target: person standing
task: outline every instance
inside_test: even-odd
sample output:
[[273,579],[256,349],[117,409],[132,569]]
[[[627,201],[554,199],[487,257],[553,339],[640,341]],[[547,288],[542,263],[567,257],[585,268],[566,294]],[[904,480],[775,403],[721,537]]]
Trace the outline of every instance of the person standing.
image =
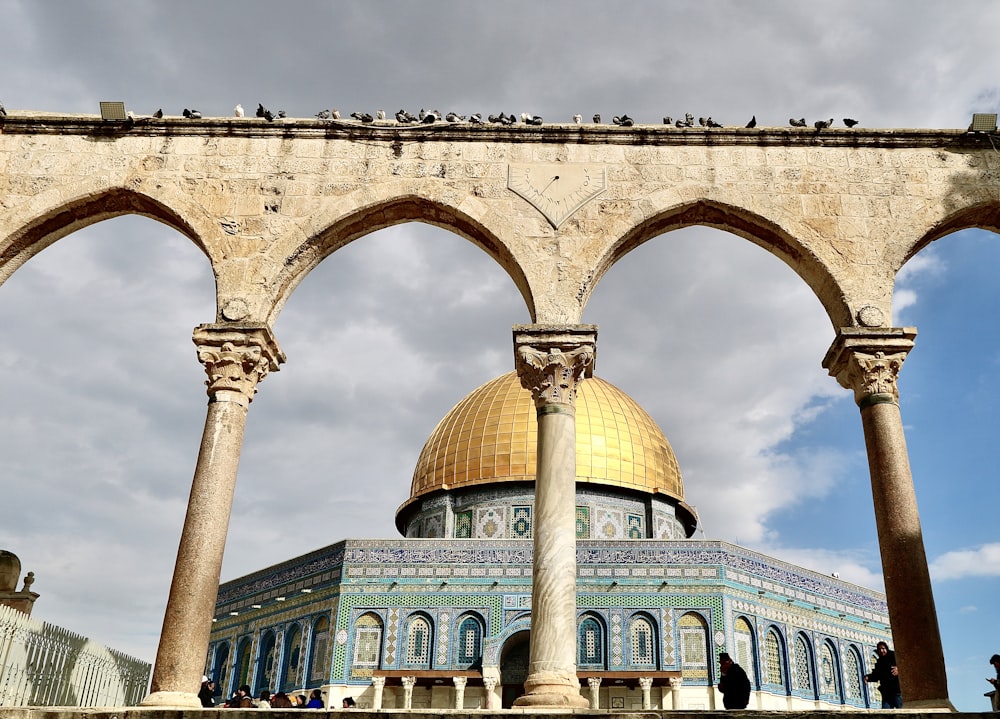
[[996,671],[996,678],[987,677],[986,680],[994,686],[993,691],[986,693],[991,699],[993,711],[1000,711],[1000,654],[995,654],[990,657],[989,662]]
[[718,687],[723,696],[723,704],[726,709],[744,709],[748,706],[751,689],[750,681],[744,669],[733,661],[728,653],[720,653],[719,660],[721,675]]
[[877,658],[872,672],[865,676],[865,682],[879,681],[879,691],[881,695],[881,709],[900,709],[903,705],[894,650],[890,650],[886,642],[879,641],[876,646]]
[[207,676],[203,675],[201,686],[198,696],[203,708],[213,708],[215,705],[214,695],[215,685],[213,681],[209,680]]
[[325,704],[323,698],[321,690],[315,688],[311,693],[310,699],[305,706],[307,708],[316,708],[321,709],[325,708]]

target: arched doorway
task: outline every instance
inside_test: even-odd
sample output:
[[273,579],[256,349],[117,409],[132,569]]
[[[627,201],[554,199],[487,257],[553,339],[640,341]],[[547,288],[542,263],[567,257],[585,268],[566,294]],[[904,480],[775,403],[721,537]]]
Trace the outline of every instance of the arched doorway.
[[522,631],[511,636],[505,644],[501,652],[500,667],[502,690],[502,708],[508,709],[513,707],[513,702],[524,693],[524,683],[528,673],[530,650],[530,631]]

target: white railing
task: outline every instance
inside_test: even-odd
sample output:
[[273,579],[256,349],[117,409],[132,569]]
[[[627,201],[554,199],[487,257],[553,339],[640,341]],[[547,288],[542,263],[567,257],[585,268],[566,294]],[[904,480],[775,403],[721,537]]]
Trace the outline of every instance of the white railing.
[[99,644],[63,628],[33,619],[22,612],[0,604],[0,706],[57,706],[108,707],[136,705],[145,697],[152,665]]

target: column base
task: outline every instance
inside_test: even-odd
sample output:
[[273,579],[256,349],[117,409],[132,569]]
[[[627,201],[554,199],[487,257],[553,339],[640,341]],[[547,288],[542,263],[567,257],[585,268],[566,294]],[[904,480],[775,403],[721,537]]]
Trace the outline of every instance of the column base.
[[525,682],[526,693],[513,702],[514,707],[584,708],[590,708],[590,701],[581,694],[579,684],[574,675],[571,680],[562,673],[550,672],[542,672],[528,677]]
[[158,691],[150,694],[140,702],[140,706],[148,707],[181,708],[202,708],[202,704],[197,694],[184,692],[170,691]]
[[926,712],[958,712],[949,699],[931,699],[907,701],[904,696],[904,703],[903,708],[907,710],[914,709]]

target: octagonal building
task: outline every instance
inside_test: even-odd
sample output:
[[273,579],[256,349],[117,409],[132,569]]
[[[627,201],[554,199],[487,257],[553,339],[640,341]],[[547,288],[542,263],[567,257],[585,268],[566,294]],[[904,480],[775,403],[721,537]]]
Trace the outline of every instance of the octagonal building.
[[[206,666],[222,700],[244,683],[253,689],[302,695],[320,687],[328,707],[338,707],[348,695],[362,708],[507,708],[524,690],[531,636],[532,529],[537,425],[532,397],[511,371],[466,395],[435,427],[417,460],[409,495],[395,515],[402,539],[347,539],[221,585]],[[670,444],[656,423],[629,395],[595,376],[581,383],[576,404],[577,667],[582,693],[596,707],[611,709],[720,709],[717,654],[726,650],[748,671],[754,691],[749,708],[798,710],[878,707],[875,689],[863,682],[877,641],[890,639],[885,595],[724,542],[693,539],[698,515],[685,501],[681,472]]]

